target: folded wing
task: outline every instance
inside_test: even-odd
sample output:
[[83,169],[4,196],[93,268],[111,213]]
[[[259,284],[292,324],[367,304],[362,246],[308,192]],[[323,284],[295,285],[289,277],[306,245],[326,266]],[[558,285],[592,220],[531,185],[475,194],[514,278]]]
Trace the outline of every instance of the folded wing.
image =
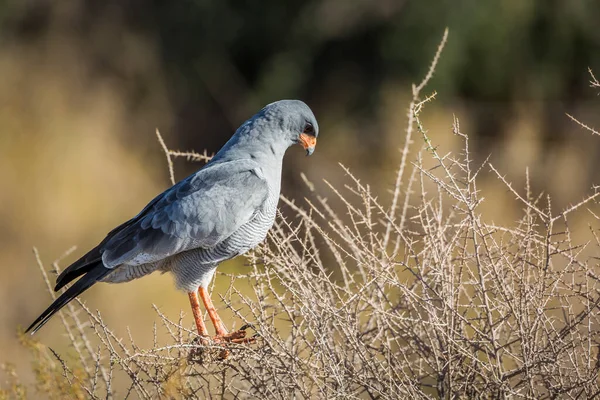
[[58,311],[71,300],[108,275],[120,264],[138,265],[160,261],[177,253],[198,248],[211,248],[228,237],[253,218],[264,205],[269,193],[269,187],[258,165],[253,160],[238,160],[230,162],[211,164],[165,191],[150,202],[138,215],[111,231],[101,243],[62,272],[57,279],[56,291],[83,274],[83,277],[56,299],[52,305],[34,321],[27,331],[36,332]]
[[268,186],[256,164],[248,159],[215,165],[206,168],[167,191],[144,215],[136,216],[137,220],[117,232],[106,242],[101,250],[103,264],[108,268],[113,268],[121,264],[136,265],[159,261],[180,252],[198,248],[212,248],[228,237],[254,216],[263,205],[268,195]]

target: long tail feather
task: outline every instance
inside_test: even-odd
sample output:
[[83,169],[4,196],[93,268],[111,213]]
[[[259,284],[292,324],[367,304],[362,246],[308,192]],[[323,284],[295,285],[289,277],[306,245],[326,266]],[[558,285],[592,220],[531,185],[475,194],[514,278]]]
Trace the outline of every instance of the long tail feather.
[[114,270],[103,267],[101,264],[88,271],[82,278],[81,278],[64,292],[31,324],[26,331],[26,333],[31,331],[32,335],[36,333],[51,317],[69,302],[106,276]]
[[62,272],[57,278],[55,287],[53,291],[58,291],[66,285],[78,277],[87,273],[98,266],[99,262],[101,265],[101,260],[102,259],[98,258],[90,262],[85,263],[80,260],[64,270]]

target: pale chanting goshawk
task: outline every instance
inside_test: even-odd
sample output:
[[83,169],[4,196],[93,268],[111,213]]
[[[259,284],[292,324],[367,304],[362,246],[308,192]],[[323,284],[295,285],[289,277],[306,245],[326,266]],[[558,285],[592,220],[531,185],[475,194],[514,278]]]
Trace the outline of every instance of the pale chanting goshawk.
[[210,299],[207,288],[219,263],[243,254],[263,241],[274,222],[280,192],[283,156],[292,144],[300,143],[309,155],[313,153],[319,128],[314,114],[306,104],[297,100],[282,100],[268,105],[242,124],[220,151],[202,168],[157,196],[137,215],[109,232],[102,242],[62,272],[57,278],[55,292],[77,278],[81,277],[52,303],[26,330],[35,333],[59,310],[77,296],[98,282],[125,282],[142,277],[155,271],[170,272],[174,275],[177,287],[188,293],[198,333],[202,338],[209,335],[202,317],[198,295],[202,300],[215,329],[217,341],[243,342],[244,333],[239,331],[229,334]]

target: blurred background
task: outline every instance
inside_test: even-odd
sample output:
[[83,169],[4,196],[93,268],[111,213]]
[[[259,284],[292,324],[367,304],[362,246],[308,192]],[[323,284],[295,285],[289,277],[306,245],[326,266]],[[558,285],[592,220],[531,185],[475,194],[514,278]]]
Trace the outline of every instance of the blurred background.
[[[244,120],[267,103],[284,98],[301,98],[313,108],[322,129],[316,153],[307,160],[300,149],[292,149],[285,160],[283,193],[302,199],[301,171],[320,188],[322,177],[336,184],[344,178],[337,162],[343,162],[378,191],[383,202],[392,185],[402,146],[412,82],[421,81],[447,25],[450,39],[426,94],[437,92],[436,102],[428,105],[421,118],[441,153],[461,148],[451,129],[453,114],[461,120],[461,130],[470,135],[476,163],[488,157],[516,188],[523,188],[528,166],[534,190],[552,193],[555,210],[578,200],[598,181],[600,141],[566,117],[567,112],[592,126],[600,127],[600,102],[598,91],[590,88],[588,66],[600,77],[600,3],[596,0],[426,0],[263,0],[98,1],[3,0],[0,9],[0,362],[12,362],[27,377],[27,352],[17,344],[17,327],[26,327],[50,301],[31,250],[35,245],[47,267],[73,245],[79,247],[62,264],[72,262],[116,225],[136,214],[150,199],[169,185],[165,159],[153,131],[158,127],[171,149],[216,152]],[[128,325],[141,345],[152,341],[152,323],[157,319],[152,302],[173,318],[188,308],[187,297],[174,289],[170,276],[154,276],[124,285],[98,285],[83,296],[92,310],[97,308],[116,331],[123,333]],[[487,217],[508,225],[518,217],[519,206],[493,175],[485,173],[480,182]],[[49,346],[67,351],[56,317],[36,337]],[[180,160],[175,165],[178,180],[200,166]],[[226,264],[227,271],[243,270],[243,259]]]

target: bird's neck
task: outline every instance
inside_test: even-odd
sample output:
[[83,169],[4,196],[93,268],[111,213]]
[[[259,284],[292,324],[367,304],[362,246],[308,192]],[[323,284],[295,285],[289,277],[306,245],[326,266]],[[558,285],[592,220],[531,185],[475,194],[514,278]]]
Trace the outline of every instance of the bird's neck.
[[252,135],[239,135],[235,134],[213,158],[212,162],[225,162],[243,159],[248,159],[257,163],[263,171],[266,176],[270,177],[269,181],[280,183],[281,177],[283,158],[288,147],[286,143],[280,140],[258,140]]
[[221,159],[226,160],[227,158],[236,159],[245,158],[254,159],[262,165],[270,165],[274,163],[281,164],[286,151],[290,144],[282,138],[282,133],[270,127],[258,125],[252,121],[246,121],[215,156],[216,159]]

